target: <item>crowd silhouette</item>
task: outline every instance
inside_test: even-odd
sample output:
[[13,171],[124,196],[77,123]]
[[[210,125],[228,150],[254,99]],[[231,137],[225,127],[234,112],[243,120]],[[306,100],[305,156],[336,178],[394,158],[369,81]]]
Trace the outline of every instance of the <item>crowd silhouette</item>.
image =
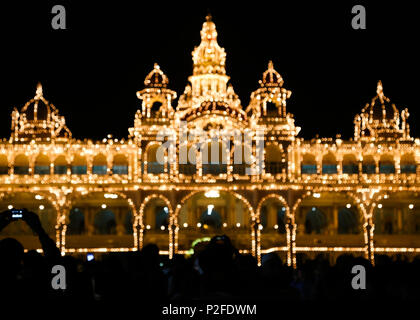
[[[404,256],[397,256],[376,255],[374,267],[366,259],[345,254],[338,257],[333,266],[322,253],[312,260],[301,253],[297,257],[297,269],[289,268],[276,253],[265,254],[262,258],[262,265],[258,267],[256,259],[250,255],[240,254],[227,236],[215,236],[208,242],[202,242],[196,245],[193,256],[176,255],[172,261],[160,255],[158,247],[153,244],[147,244],[140,252],[116,253],[103,254],[100,259],[88,261],[84,258],[67,255],[62,257],[53,240],[44,231],[37,215],[26,210],[22,218],[39,238],[43,251],[42,255],[34,250],[24,251],[23,246],[14,238],[5,238],[0,241],[0,299],[45,299],[60,301],[74,300],[81,301],[178,301],[211,300],[220,301],[245,299],[255,301],[269,300],[294,301],[342,300],[353,301],[365,301],[379,299],[420,300],[420,256],[416,257],[410,261]],[[366,269],[366,290],[354,290],[350,284],[354,275],[351,270],[354,265],[363,265]],[[53,289],[51,283],[52,275],[51,270],[54,265],[63,265],[66,271],[66,289]],[[5,226],[13,221],[11,211],[6,211],[0,214],[0,232]]]

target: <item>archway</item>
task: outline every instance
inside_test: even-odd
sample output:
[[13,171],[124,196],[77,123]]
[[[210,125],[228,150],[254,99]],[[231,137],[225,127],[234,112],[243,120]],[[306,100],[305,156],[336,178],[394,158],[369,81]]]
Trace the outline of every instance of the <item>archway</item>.
[[127,221],[133,221],[133,213],[135,210],[132,200],[121,193],[115,192],[92,192],[84,194],[75,194],[75,196],[71,201],[70,209],[66,221],[67,225],[66,240],[66,248],[103,248],[126,247],[133,247],[134,241],[133,232],[133,228],[128,225]]
[[[214,190],[200,191],[190,194],[182,199],[175,212],[176,222],[179,227],[178,242],[178,250],[189,250],[194,240],[204,237],[209,237],[224,234],[231,238],[232,242],[236,248],[250,251],[252,238],[251,231],[253,212],[252,208],[246,199],[236,193],[218,190]],[[210,212],[210,219],[204,216]]]
[[364,240],[363,227],[365,219],[356,197],[349,193],[341,192],[319,192],[315,191],[310,192],[297,201],[294,207],[294,217],[297,225],[296,246],[301,247],[328,246],[335,247],[348,246],[360,247],[364,246]]
[[172,212],[172,208],[168,199],[162,195],[156,194],[152,194],[144,199],[143,203],[141,204],[139,217],[140,219],[139,223],[143,228],[143,235],[142,244],[143,246],[150,243],[156,244],[161,250],[169,250],[169,225]]
[[[16,192],[14,193],[2,193],[0,196],[0,212],[13,208],[18,209],[25,208],[37,214],[38,215],[42,226],[46,232],[52,239],[56,238],[57,211],[54,203],[54,199],[51,195],[42,193],[20,192]],[[25,249],[37,249],[42,248],[38,238],[24,221],[19,219],[12,222],[1,231],[0,238],[9,237],[15,238],[22,243]]]
[[261,250],[277,247],[283,247],[286,249],[280,252],[279,254],[285,263],[287,260],[287,236],[288,232],[287,227],[287,223],[291,221],[290,211],[286,201],[282,196],[275,194],[271,194],[261,199],[257,208],[257,215],[260,221],[261,237]]

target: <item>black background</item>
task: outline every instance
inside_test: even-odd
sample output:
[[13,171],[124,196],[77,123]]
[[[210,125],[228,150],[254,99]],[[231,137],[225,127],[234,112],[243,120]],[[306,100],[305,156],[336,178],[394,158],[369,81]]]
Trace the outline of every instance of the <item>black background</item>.
[[[158,1],[74,1],[66,3],[58,1],[2,2],[0,9],[1,63],[0,77],[1,81],[0,137],[10,137],[10,114],[14,106],[20,109],[34,94],[37,81],[42,81],[45,98],[55,105],[66,118],[67,124],[76,138],[101,139],[110,133],[119,138],[128,136],[127,128],[133,125],[134,114],[141,104],[134,93],[143,88],[144,78],[157,61],[168,76],[171,88],[182,94],[192,69],[191,50],[199,44],[201,27],[207,13],[211,12],[219,34],[219,43],[227,51],[227,71],[245,109],[249,101],[250,93],[258,87],[258,81],[271,58],[284,80],[284,86],[293,91],[288,103],[288,111],[294,114],[298,125],[302,127],[301,136],[311,138],[318,134],[322,137],[334,137],[339,132],[345,139],[353,136],[353,117],[376,93],[376,84],[379,79],[383,80],[384,92],[399,109],[408,107],[411,115],[409,121],[414,136],[419,136],[420,129],[415,120],[420,116],[417,107],[419,62],[418,27],[418,15],[414,2],[374,3],[362,1],[278,1],[223,2],[183,3],[175,0],[168,4]],[[67,30],[53,30],[51,26],[52,7],[57,4],[65,5],[67,16]],[[367,30],[352,30],[352,6],[363,3],[367,12]]]

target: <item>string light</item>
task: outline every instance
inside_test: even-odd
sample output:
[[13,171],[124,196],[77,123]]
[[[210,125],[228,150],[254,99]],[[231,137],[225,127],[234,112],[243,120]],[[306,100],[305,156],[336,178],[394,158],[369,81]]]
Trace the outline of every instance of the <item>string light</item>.
[[[168,250],[160,250],[171,258],[178,252],[179,224],[188,229],[189,223],[181,221],[180,212],[190,198],[197,194],[203,194],[205,198],[214,199],[214,204],[208,206],[208,215],[213,215],[218,202],[225,194],[243,205],[244,228],[249,225],[250,249],[240,249],[254,255],[261,266],[261,254],[271,250],[287,252],[287,265],[296,267],[296,252],[362,252],[374,263],[374,252],[419,252],[419,248],[374,247],[374,209],[383,207],[381,201],[398,192],[420,192],[416,175],[420,140],[410,137],[407,108],[400,112],[384,94],[382,82],[377,83],[377,94],[354,119],[354,139],[343,141],[340,136],[334,138],[317,138],[307,141],[297,136],[301,128],[295,125],[294,116],[287,112],[286,104],[292,93],[283,87],[284,81],[271,60],[259,83],[259,88],[252,93],[249,105],[244,109],[226,74],[226,52],[218,43],[216,27],[209,15],[201,29],[201,43],[192,51],[193,71],[175,109],[173,103],[177,96],[176,92],[168,88],[170,81],[157,63],[144,81],[145,88],[137,92],[142,107],[135,114],[133,127],[129,128],[128,139],[116,139],[109,135],[100,141],[78,140],[73,137],[58,109],[45,99],[42,86],[38,84],[34,97],[19,110],[12,111],[12,133],[10,139],[0,141],[0,167],[8,173],[0,175],[2,201],[9,201],[6,195],[12,192],[31,192],[37,200],[44,200],[56,211],[55,235],[57,244],[62,254],[81,252],[120,252],[142,250],[146,231],[151,229],[150,221],[145,221],[146,208],[154,198],[164,202],[163,209],[168,218],[168,226],[159,226],[168,236]],[[133,213],[133,247],[109,248],[66,248],[66,233],[71,208],[80,198],[101,192],[101,209],[105,209],[109,206],[102,201],[123,200]],[[353,206],[360,214],[363,225],[364,247],[296,247],[296,239],[301,227],[295,220],[304,201],[328,198],[323,193],[345,194],[349,199],[339,205],[349,209]],[[181,124],[187,122],[187,131],[193,133],[205,130],[212,133],[215,128],[224,134],[238,129],[240,133],[251,132],[251,146],[244,144],[238,147],[250,151],[251,160],[263,159],[261,172],[257,170],[257,161],[239,166],[227,144],[222,144],[226,162],[220,172],[209,174],[203,159],[203,148],[194,148],[198,139],[181,142]],[[279,201],[285,218],[286,247],[261,248],[261,230],[279,229],[279,224],[263,226],[261,222],[262,208],[268,199]],[[173,150],[165,151],[163,165],[158,163],[156,153],[162,142],[155,139],[162,130],[173,144]],[[179,155],[183,146],[195,156],[195,163],[179,164]],[[235,233],[240,233],[241,222],[228,221]],[[188,220],[193,229],[209,226]],[[255,145],[260,141],[265,143],[261,153]],[[250,169],[254,175],[244,174],[244,169]],[[409,203],[408,208],[413,211],[415,204]],[[45,203],[37,207],[44,211]],[[265,133],[261,136],[257,135],[258,130]],[[310,205],[311,210],[316,211],[317,207]],[[227,228],[228,224],[223,222],[222,227]]]

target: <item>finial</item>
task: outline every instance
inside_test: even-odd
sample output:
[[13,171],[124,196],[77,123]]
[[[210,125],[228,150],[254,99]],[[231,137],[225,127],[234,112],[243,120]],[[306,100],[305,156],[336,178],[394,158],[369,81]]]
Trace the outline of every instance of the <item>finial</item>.
[[206,21],[209,22],[213,21],[212,20],[212,16],[209,12],[206,17]]
[[271,59],[268,64],[268,69],[270,70],[274,69],[273,63]]
[[38,98],[42,96],[43,95],[43,91],[42,86],[40,82],[38,82],[36,92],[36,96],[34,97]]
[[160,66],[156,63],[154,63],[154,69],[160,69]]
[[377,86],[377,92],[378,96],[382,97],[383,95],[383,86],[381,80],[379,80]]

